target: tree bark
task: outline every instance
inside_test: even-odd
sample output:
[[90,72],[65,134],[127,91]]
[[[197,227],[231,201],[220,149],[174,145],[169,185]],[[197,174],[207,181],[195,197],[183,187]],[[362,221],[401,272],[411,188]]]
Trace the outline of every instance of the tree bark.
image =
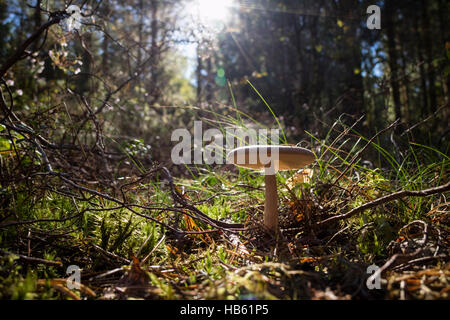
[[[34,23],[36,31],[40,27],[42,23],[40,5],[41,7],[41,0],[37,0],[36,3],[36,5],[34,13]],[[41,40],[39,36],[33,44],[32,49],[34,51],[35,51],[39,48],[40,42],[37,40]]]
[[435,73],[433,64],[432,41],[431,43],[430,32],[431,32],[430,27],[428,12],[428,2],[429,1],[425,0],[420,1],[421,5],[422,18],[423,32],[427,64],[427,75],[429,96],[430,102],[429,100],[430,113],[435,112],[437,107],[437,102],[435,86]]
[[151,59],[150,88],[149,92],[151,93],[151,104],[155,103],[159,100],[160,96],[158,85],[159,76],[158,71],[159,56],[158,39],[159,30],[158,29],[158,0],[151,0],[151,8],[152,12],[151,17],[151,44],[150,53]]
[[389,57],[390,77],[390,82],[392,90],[392,93],[394,104],[395,115],[396,119],[401,119],[401,103],[399,89],[398,76],[397,53],[395,45],[395,27],[394,23],[395,15],[395,8],[393,0],[386,0],[386,25],[388,52]]
[[418,19],[414,19],[414,27],[417,39],[417,54],[419,66],[420,80],[422,100],[422,104],[420,109],[422,118],[428,113],[428,92],[427,88],[425,71],[424,64],[425,63],[423,55],[423,51],[422,42],[419,30]]
[[196,52],[197,54],[197,59],[196,76],[196,80],[197,84],[196,93],[197,103],[200,104],[202,100],[202,76],[201,72],[203,67],[201,54],[200,43],[198,43]]

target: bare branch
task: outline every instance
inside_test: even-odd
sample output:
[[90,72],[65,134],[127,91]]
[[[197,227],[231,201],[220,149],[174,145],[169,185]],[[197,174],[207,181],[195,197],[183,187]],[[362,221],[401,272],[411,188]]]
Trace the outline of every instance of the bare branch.
[[387,195],[353,209],[348,212],[344,214],[334,216],[326,219],[317,223],[317,225],[323,225],[332,222],[340,220],[349,218],[355,215],[360,212],[394,200],[400,199],[408,196],[413,197],[424,197],[429,196],[435,194],[442,193],[450,190],[450,181],[444,185],[432,188],[416,191],[403,190],[392,194]]

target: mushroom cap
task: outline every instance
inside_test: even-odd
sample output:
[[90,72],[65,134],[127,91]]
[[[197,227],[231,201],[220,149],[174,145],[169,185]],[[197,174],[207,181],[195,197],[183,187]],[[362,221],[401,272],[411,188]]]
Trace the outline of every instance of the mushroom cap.
[[315,156],[310,150],[296,146],[280,145],[255,145],[236,148],[230,151],[227,156],[227,162],[238,166],[256,170],[261,170],[273,167],[274,171],[279,171],[296,169],[300,169],[310,164],[315,160]]

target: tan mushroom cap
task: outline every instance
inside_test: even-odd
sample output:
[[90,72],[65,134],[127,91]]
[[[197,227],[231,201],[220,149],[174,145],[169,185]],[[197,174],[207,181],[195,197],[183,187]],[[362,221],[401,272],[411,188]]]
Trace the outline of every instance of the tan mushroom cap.
[[256,145],[254,146],[247,146],[234,149],[228,153],[227,158],[228,163],[231,163],[237,166],[243,167],[255,170],[262,170],[270,167],[271,161],[274,161],[274,166],[276,171],[290,170],[295,169],[300,169],[312,163],[315,159],[314,154],[309,150],[301,147],[282,145]]

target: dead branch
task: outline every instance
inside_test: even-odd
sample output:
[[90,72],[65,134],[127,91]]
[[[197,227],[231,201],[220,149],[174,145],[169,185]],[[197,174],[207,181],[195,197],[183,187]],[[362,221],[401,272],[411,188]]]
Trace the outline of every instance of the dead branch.
[[317,225],[323,225],[340,220],[349,218],[355,215],[360,212],[394,200],[400,199],[406,197],[424,197],[429,196],[435,194],[442,193],[450,190],[450,181],[444,185],[423,190],[418,191],[414,191],[404,190],[391,194],[382,197],[355,208],[344,214],[334,216],[326,219],[317,223]]
[[235,230],[235,231],[244,229],[244,224],[231,223],[227,223],[213,219],[208,216],[202,212],[194,206],[188,203],[184,197],[180,195],[174,186],[172,177],[169,171],[165,167],[161,167],[161,170],[166,174],[168,178],[172,196],[174,202],[181,204],[183,208],[184,207],[195,213],[197,219],[202,221],[214,227],[221,229]]
[[46,31],[51,26],[58,23],[69,16],[66,11],[57,11],[50,13],[50,19],[44,24],[23,43],[15,52],[11,57],[7,59],[5,63],[0,67],[0,77],[3,77],[10,68],[17,62],[22,59],[27,48],[35,41],[40,37],[42,33]]
[[439,112],[443,109],[447,107],[450,104],[446,103],[442,105],[436,110],[436,111],[424,119],[418,122],[409,128],[404,131],[401,135],[402,136],[410,132],[417,127],[425,123],[432,118],[436,117]]
[[59,267],[62,266],[62,263],[58,261],[52,261],[39,258],[31,257],[26,256],[24,255],[13,253],[8,252],[1,249],[0,250],[0,254],[5,255],[11,255],[16,256],[21,260],[28,263],[42,264],[46,265]]

